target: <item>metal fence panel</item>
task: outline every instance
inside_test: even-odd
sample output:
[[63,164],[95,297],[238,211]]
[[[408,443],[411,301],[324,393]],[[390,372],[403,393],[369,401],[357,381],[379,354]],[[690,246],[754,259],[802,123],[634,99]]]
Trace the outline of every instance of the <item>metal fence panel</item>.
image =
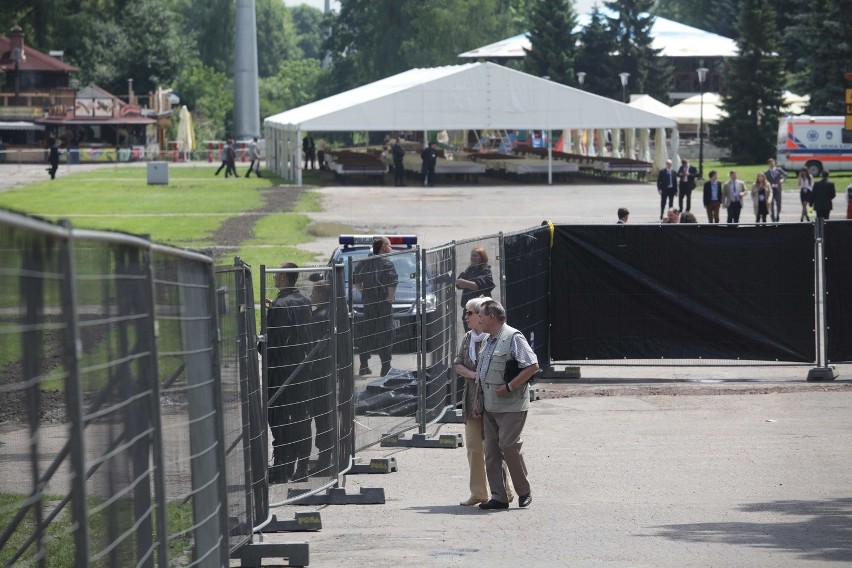
[[[0,414],[3,427],[0,449],[0,494],[0,565],[34,565],[56,557],[57,551],[69,544],[72,548],[69,562],[85,562],[88,555],[85,521],[75,534],[70,519],[86,518],[86,507],[80,496],[85,487],[82,477],[73,474],[82,471],[82,436],[75,441],[70,434],[81,429],[80,407],[68,411],[65,395],[68,378],[66,370],[67,348],[75,331],[66,324],[73,319],[63,301],[63,287],[70,279],[67,267],[68,236],[60,228],[0,213],[0,347]],[[50,527],[56,517],[63,517],[67,521]],[[75,463],[72,467],[72,446]]]
[[[163,439],[168,441],[164,448],[169,514],[168,542],[171,549],[189,548],[193,565],[218,566],[227,552],[227,520],[222,412],[215,332],[215,291],[212,270],[209,265],[163,252],[155,252],[153,262],[158,338]],[[229,398],[226,413],[240,414],[239,399]]]
[[455,331],[454,323],[455,293],[454,267],[455,263],[455,247],[451,244],[422,251],[422,301],[418,314],[421,319],[420,371],[424,379],[420,381],[421,395],[420,405],[422,420],[421,431],[425,432],[426,424],[434,421],[443,416],[444,412],[453,407],[459,402],[458,387],[454,393],[453,385],[455,374],[452,370],[453,350]]
[[248,329],[245,321],[249,306],[246,302],[245,275],[246,268],[239,264],[232,267],[217,267],[216,272],[216,307],[219,317],[219,362],[222,390],[225,458],[228,487],[229,550],[233,550],[251,539],[252,529],[255,523],[254,495],[252,489],[253,471],[250,446],[251,430],[250,392],[247,361]]
[[[266,390],[267,417],[271,435],[268,442],[270,503],[276,505],[298,500],[289,490],[294,489],[304,496],[335,483],[338,471],[335,449],[338,443],[335,381],[336,351],[333,322],[338,305],[331,301],[336,275],[330,267],[292,268],[269,268],[261,265],[262,293],[266,299],[262,319],[262,330],[266,340],[263,365]],[[306,278],[299,278],[304,273],[311,274]]]
[[[417,374],[421,332],[416,312],[422,283],[418,277],[418,249],[414,249],[361,259],[347,258],[347,290],[352,318],[354,351],[357,357],[357,374],[354,387],[355,409],[355,446],[357,451],[372,446],[388,435],[401,433],[416,426],[416,417],[418,405],[418,381]],[[391,301],[388,295],[391,288],[395,288],[395,295]],[[377,353],[379,361],[374,358]]]

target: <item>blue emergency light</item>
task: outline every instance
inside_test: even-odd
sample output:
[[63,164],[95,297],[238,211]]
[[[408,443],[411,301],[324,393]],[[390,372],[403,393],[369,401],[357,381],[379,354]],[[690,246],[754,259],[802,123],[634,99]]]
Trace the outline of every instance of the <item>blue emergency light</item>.
[[380,236],[385,236],[390,241],[391,245],[404,245],[410,247],[417,244],[417,235],[406,234],[408,235],[339,235],[339,244],[347,247],[357,245],[372,245],[373,241]]

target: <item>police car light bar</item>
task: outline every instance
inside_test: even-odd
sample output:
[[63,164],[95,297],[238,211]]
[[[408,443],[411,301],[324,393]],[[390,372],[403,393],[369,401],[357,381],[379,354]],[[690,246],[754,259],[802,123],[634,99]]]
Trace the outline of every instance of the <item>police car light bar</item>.
[[379,236],[383,236],[387,237],[392,245],[405,245],[409,246],[417,244],[417,236],[410,234],[406,235],[339,235],[339,244],[346,246],[361,245],[372,245],[373,241]]

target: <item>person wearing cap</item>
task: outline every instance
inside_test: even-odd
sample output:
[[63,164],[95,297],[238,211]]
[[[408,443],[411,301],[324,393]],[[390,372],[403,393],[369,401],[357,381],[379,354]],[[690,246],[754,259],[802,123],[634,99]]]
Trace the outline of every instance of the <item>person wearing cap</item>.
[[422,163],[423,186],[427,185],[431,187],[435,185],[435,169],[438,155],[435,147],[436,143],[432,141],[424,149],[421,155]]

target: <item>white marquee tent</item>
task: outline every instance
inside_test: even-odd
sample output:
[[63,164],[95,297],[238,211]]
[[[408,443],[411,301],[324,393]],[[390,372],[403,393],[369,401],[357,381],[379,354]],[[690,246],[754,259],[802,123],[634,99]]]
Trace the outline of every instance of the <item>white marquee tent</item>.
[[264,122],[269,167],[285,178],[301,183],[301,132],[364,131],[495,129],[582,129],[619,128],[624,129],[677,128],[675,120],[602,97],[491,63],[472,63],[463,65],[412,70],[266,118]]

